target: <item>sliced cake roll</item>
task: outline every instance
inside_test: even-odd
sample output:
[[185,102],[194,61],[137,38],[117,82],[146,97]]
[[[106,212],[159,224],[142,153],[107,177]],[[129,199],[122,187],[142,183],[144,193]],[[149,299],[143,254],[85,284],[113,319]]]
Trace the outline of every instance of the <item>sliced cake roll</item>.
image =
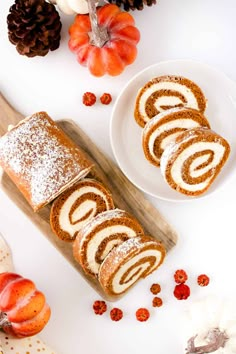
[[115,245],[116,246],[130,238],[132,238],[144,233],[143,229],[136,219],[123,210],[115,209],[113,210],[107,211],[100,214],[86,223],[77,235],[73,245],[73,251],[74,257],[80,264],[86,273],[94,277],[96,277],[102,262]]
[[172,142],[168,145],[161,157],[161,171],[165,179],[170,186],[177,191],[190,196],[196,196],[205,192],[210,186],[220,172],[228,157],[230,152],[230,145],[224,138],[209,129],[201,127],[187,130],[180,135]]
[[144,127],[148,121],[159,113],[167,109],[177,107],[184,107],[184,106],[196,109],[203,113],[206,108],[206,99],[200,87],[190,80],[184,77],[167,75],[169,76],[162,76],[154,78],[146,83],[140,90],[137,96],[135,105],[134,116],[138,124],[142,127]]
[[101,183],[93,179],[84,179],[72,187],[62,194],[53,202],[50,214],[50,222],[53,232],[60,238],[66,241],[73,241],[75,238],[78,232],[86,222],[100,213],[114,208],[114,206],[111,194]]
[[165,255],[165,249],[163,245],[151,237],[142,235],[142,236],[130,239],[116,247],[110,252],[103,262],[99,270],[99,281],[105,293],[112,296],[119,295],[125,292],[141,278],[144,278],[158,268],[163,262]]
[[203,114],[196,110],[189,108],[184,107],[180,108],[175,108],[169,109],[157,115],[148,122],[143,130],[142,139],[142,144],[144,153],[147,160],[156,166],[160,167],[160,159],[163,152],[170,142],[175,139],[178,135],[187,129],[204,126],[210,128],[209,123]]

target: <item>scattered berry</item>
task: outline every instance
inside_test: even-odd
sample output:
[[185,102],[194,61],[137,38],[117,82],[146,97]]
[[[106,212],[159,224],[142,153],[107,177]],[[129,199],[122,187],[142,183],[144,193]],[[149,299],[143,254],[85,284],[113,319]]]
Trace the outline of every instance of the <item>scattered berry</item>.
[[136,312],[136,319],[139,321],[143,322],[148,320],[150,316],[150,314],[148,310],[149,309],[143,308],[139,308]]
[[183,284],[179,284],[175,286],[174,292],[173,292],[175,297],[179,300],[186,300],[190,295],[190,289],[188,285],[181,283]]
[[154,297],[152,303],[153,307],[161,307],[163,304],[163,302],[161,298],[159,297]]
[[103,94],[100,98],[101,103],[105,105],[111,104],[110,103],[112,100],[112,96],[108,93],[103,93]]
[[100,315],[101,315],[106,312],[107,308],[107,306],[105,302],[105,301],[98,300],[96,301],[95,301],[93,305],[93,309],[95,313],[95,314]]
[[210,281],[209,277],[207,275],[203,274],[202,274],[198,276],[197,281],[199,285],[203,287],[208,285]]
[[89,92],[85,92],[83,95],[83,96],[82,100],[84,105],[89,106],[90,106],[94,105],[96,101],[96,97],[94,93]]
[[186,282],[188,278],[187,274],[183,269],[179,269],[178,271],[177,269],[174,275],[175,282],[179,284],[184,283]]
[[117,308],[113,308],[110,312],[110,317],[112,321],[120,321],[122,319],[123,315],[123,313],[121,309]]
[[152,284],[151,288],[150,286],[150,292],[151,290],[152,294],[156,295],[156,294],[160,293],[161,289],[161,286],[158,284],[154,284],[156,283]]

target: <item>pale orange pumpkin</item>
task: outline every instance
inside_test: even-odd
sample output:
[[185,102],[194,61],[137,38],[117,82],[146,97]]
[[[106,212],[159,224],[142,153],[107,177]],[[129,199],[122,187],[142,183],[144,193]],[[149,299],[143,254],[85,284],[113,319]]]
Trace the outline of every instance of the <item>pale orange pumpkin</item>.
[[134,62],[137,55],[137,44],[140,39],[140,35],[139,31],[135,26],[135,22],[132,16],[126,12],[122,12],[115,4],[107,4],[97,10],[98,26],[106,30],[108,35],[108,39],[102,47],[97,46],[91,43],[91,24],[89,15],[77,15],[74,22],[69,29],[70,38],[69,43],[69,49],[77,55],[77,59],[79,63],[87,67],[94,76],[103,76],[104,74],[108,74],[114,76],[121,74],[126,66]]

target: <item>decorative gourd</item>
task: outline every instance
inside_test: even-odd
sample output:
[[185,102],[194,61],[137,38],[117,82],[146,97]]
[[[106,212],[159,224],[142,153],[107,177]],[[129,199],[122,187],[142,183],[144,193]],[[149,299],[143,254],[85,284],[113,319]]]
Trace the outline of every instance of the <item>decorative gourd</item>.
[[211,296],[202,301],[192,304],[186,320],[187,342],[185,354],[203,354],[207,353],[222,354],[232,354],[236,353],[236,311],[235,302],[234,304],[229,301],[224,301]]
[[26,337],[34,335],[41,331],[47,323],[50,317],[50,307],[47,305],[45,297],[43,293],[37,290],[35,285],[31,280],[24,278],[17,274],[8,272],[0,273],[0,327],[7,333],[15,336],[16,337]]
[[[107,73],[112,76],[115,76],[121,74],[125,67],[130,64],[133,63],[137,55],[137,50],[136,46],[140,39],[140,35],[139,31],[135,26],[135,22],[132,16],[128,12],[123,12],[115,5],[108,4],[96,10],[95,13],[97,17],[97,25],[94,25],[95,19],[91,17],[92,10],[89,15],[77,15],[74,22],[69,29],[70,38],[69,45],[70,50],[76,54],[79,63],[87,67],[94,76],[100,77]],[[92,5],[89,0],[88,5]]]
[[80,14],[84,14],[88,13],[88,4],[87,0],[51,0],[51,2],[57,5],[62,12],[68,15],[76,14],[76,13]]

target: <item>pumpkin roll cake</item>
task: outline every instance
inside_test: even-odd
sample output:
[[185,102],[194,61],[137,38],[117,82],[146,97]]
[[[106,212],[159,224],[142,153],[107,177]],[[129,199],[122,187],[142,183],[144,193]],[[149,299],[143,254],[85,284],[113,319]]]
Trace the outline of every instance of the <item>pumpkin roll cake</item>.
[[144,235],[129,239],[116,247],[110,252],[103,262],[99,270],[99,281],[105,293],[112,296],[119,295],[125,292],[140,279],[146,277],[158,268],[162,263],[165,257],[166,252],[163,245],[152,237]]
[[26,118],[0,138],[0,164],[21,192],[32,207],[35,212],[53,200],[63,191],[77,181],[88,174],[93,165],[79,148],[57,125],[48,115],[46,112],[38,112]]
[[225,139],[208,128],[201,127],[187,130],[178,136],[174,141],[169,144],[162,155],[160,165],[162,174],[169,185],[177,191],[190,196],[197,196],[207,191],[221,170],[228,158],[230,153],[230,145]]
[[78,232],[86,222],[100,213],[114,208],[114,206],[111,194],[101,183],[93,179],[85,178],[64,192],[53,202],[50,214],[50,222],[53,232],[60,238],[66,241],[73,241],[75,238]]
[[136,219],[125,211],[117,209],[106,211],[96,216],[86,223],[78,233],[73,244],[73,251],[74,257],[80,264],[86,273],[96,278],[101,264],[112,248],[116,246],[130,238],[136,237],[144,233],[143,229]]
[[160,159],[163,152],[170,142],[176,138],[180,134],[184,131],[192,128],[204,126],[210,128],[209,122],[208,121],[203,114],[196,110],[195,109],[182,107],[183,108],[172,108],[160,113],[150,120],[145,126],[143,130],[142,137],[142,143],[143,149],[146,159],[154,165],[158,167],[160,166]]
[[206,99],[200,87],[192,81],[186,78],[181,76],[166,75],[164,76],[156,77],[147,82],[139,91],[136,100],[134,112],[134,116],[137,123],[142,127],[144,127],[148,121],[158,114],[169,108],[182,107],[186,106],[187,107],[197,109],[203,114],[206,108]]

